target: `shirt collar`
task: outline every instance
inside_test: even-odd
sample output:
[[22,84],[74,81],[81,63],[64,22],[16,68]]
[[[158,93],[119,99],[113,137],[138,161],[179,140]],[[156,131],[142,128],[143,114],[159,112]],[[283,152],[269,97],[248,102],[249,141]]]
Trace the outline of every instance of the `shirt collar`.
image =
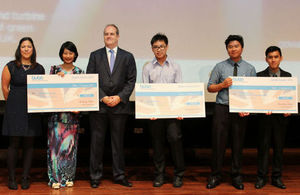
[[[152,61],[152,64],[155,65],[155,64],[160,65],[157,60],[155,56]],[[165,65],[169,65],[170,64],[170,60],[168,56],[167,57],[164,63]]]
[[[118,46],[117,46],[111,50],[115,51],[114,52],[116,55],[118,48]],[[107,47],[105,47],[106,49],[106,51],[108,54],[111,49]]]
[[237,62],[235,62],[229,58],[228,58],[227,62],[228,61],[233,67],[235,63],[238,64],[239,67],[242,61],[243,61],[242,58]]
[[268,68],[269,74],[270,76],[277,75],[275,76],[280,77],[280,69],[277,69],[279,70],[275,73],[274,73],[269,69],[271,68]]

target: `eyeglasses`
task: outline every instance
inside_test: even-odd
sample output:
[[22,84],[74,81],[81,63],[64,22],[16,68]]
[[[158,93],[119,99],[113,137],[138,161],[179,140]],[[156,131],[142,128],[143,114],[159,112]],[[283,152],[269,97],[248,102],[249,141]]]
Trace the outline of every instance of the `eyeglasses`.
[[238,44],[235,44],[237,45],[228,45],[227,48],[228,49],[238,48],[242,45]]
[[161,49],[162,50],[166,48],[166,46],[165,45],[161,45],[159,46],[153,46],[152,49],[157,50]]

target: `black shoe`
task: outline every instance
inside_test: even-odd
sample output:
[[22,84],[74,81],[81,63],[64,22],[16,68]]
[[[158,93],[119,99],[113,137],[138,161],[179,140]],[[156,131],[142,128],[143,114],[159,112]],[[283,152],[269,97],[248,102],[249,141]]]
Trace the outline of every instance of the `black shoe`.
[[282,182],[280,178],[275,178],[277,179],[272,179],[271,185],[272,183],[272,185],[281,189],[286,189],[286,187],[283,182]]
[[160,175],[156,176],[156,177],[153,182],[153,187],[161,187],[164,183],[164,176],[163,175]]
[[22,177],[21,184],[21,188],[25,190],[25,189],[29,189],[30,185],[30,182],[29,177]]
[[183,184],[183,178],[179,176],[175,176],[174,180],[173,181],[173,187],[180,188]]
[[125,177],[124,179],[118,180],[115,181],[115,184],[119,184],[126,187],[132,187],[133,186],[131,182],[129,182]]
[[209,177],[208,182],[206,188],[208,189],[212,189],[219,185],[220,183],[220,179],[216,177],[212,176],[213,177]]
[[244,186],[241,179],[236,179],[238,180],[233,180],[232,182],[232,186],[239,190],[244,190]]
[[263,188],[266,184],[267,183],[266,179],[261,178],[257,178],[257,180],[255,184],[255,188],[258,189],[259,189]]
[[12,190],[17,190],[18,188],[17,182],[16,182],[15,178],[9,178],[8,181],[8,188]]
[[100,183],[99,180],[90,180],[90,184],[92,188],[98,188]]

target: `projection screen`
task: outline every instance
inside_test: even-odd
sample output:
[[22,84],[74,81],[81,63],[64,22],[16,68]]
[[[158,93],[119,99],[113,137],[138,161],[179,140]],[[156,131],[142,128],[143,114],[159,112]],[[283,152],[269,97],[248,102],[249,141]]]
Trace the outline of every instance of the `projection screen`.
[[[165,33],[169,39],[169,46],[168,55],[181,66],[184,82],[202,82],[207,83],[211,70],[216,63],[228,57],[225,47],[224,41],[229,34],[238,34],[244,37],[245,45],[242,57],[254,65],[257,71],[261,71],[267,67],[264,54],[265,49],[271,45],[276,45],[282,48],[284,59],[280,66],[287,71],[291,72],[293,76],[300,78],[300,49],[300,22],[299,18],[300,8],[300,1],[296,0],[176,0],[55,0],[48,1],[31,0],[24,1],[12,0],[1,2],[0,13],[0,72],[9,60],[13,60],[18,41],[25,36],[29,36],[33,38],[37,50],[38,62],[44,66],[48,75],[51,65],[57,65],[62,63],[58,55],[61,44],[66,41],[71,41],[75,43],[79,52],[79,57],[75,64],[85,70],[87,65],[90,52],[104,46],[103,41],[103,29],[106,24],[114,23],[120,28],[119,46],[131,52],[135,57],[138,71],[137,76],[137,82],[141,82],[142,67],[147,62],[153,59],[150,43],[152,36],[158,32]],[[215,95],[206,93],[206,101],[215,101]]]

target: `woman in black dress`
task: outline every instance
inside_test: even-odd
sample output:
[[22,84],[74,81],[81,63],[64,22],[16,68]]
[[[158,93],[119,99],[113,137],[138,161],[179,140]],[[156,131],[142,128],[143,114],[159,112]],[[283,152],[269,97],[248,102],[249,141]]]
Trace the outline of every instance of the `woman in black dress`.
[[27,75],[38,74],[45,74],[44,68],[36,62],[36,51],[32,39],[29,37],[25,37],[20,40],[15,53],[15,60],[8,63],[4,68],[2,74],[2,89],[6,104],[5,112],[3,122],[2,133],[4,136],[8,136],[9,140],[8,154],[7,158],[9,179],[8,180],[8,185],[9,189],[18,189],[15,174],[15,170],[19,145],[22,142],[23,156],[23,172],[21,182],[21,189],[28,189],[30,185],[29,178],[29,173],[31,165],[33,150],[34,136],[41,135],[42,130],[40,118],[38,114],[27,114]]

